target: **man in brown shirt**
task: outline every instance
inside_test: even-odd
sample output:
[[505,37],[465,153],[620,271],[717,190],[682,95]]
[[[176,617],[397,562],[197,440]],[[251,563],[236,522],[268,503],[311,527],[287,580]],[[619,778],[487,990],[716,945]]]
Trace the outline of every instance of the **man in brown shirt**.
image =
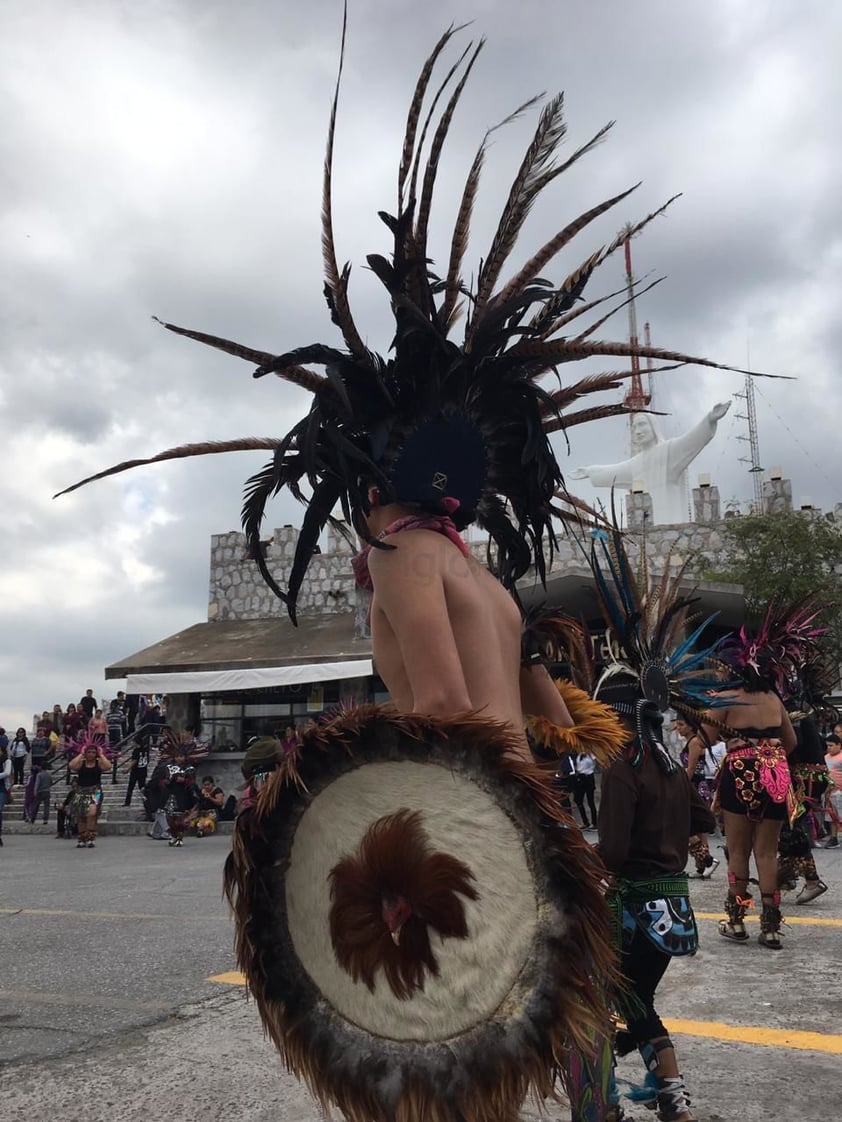
[[599,697],[615,707],[629,731],[624,756],[613,763],[604,775],[598,816],[599,852],[615,883],[610,900],[622,929],[621,969],[633,999],[626,1010],[626,1029],[616,1033],[616,1052],[623,1056],[637,1047],[651,1075],[660,1118],[665,1122],[693,1122],[690,1103],[671,1039],[654,1006],[655,992],[673,956],[695,954],[698,938],[684,870],[687,863],[690,834],[714,830],[714,818],[693,787],[684,769],[670,757],[661,740],[662,715],[654,703],[643,700],[637,678],[621,674],[611,677]]

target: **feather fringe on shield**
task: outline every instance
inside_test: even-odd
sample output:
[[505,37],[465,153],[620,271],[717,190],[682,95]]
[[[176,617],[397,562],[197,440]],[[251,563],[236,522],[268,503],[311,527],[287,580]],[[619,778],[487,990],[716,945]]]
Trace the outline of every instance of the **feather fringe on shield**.
[[530,717],[527,724],[528,731],[537,742],[560,753],[568,752],[591,755],[602,767],[606,767],[615,759],[619,758],[628,735],[614,710],[606,704],[592,700],[586,692],[569,682],[559,679],[555,684],[574,722],[572,727],[557,726],[543,717]]
[[[447,722],[365,706],[306,734],[302,747],[287,757],[259,791],[253,808],[239,817],[225,872],[225,891],[235,915],[237,957],[259,1009],[263,1024],[290,1071],[303,1080],[325,1109],[333,1105],[351,1122],[517,1122],[523,1100],[555,1098],[558,1079],[564,1080],[571,1049],[590,1054],[610,1026],[609,995],[618,980],[616,956],[611,944],[609,916],[602,889],[606,873],[598,857],[561,809],[543,770],[522,756],[522,742],[505,726],[471,715]],[[528,1000],[504,1002],[494,1019],[449,1039],[432,1042],[401,1042],[399,1052],[397,1042],[379,1040],[338,1017],[300,964],[287,929],[284,881],[295,825],[312,798],[333,779],[365,763],[399,760],[437,764],[477,777],[529,839],[525,849],[544,899],[529,980]]]

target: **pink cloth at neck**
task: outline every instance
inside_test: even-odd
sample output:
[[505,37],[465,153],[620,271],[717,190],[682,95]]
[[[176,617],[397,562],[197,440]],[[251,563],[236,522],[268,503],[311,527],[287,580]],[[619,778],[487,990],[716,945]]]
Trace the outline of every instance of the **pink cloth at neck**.
[[[467,557],[470,552],[469,548],[449,515],[424,515],[405,516],[392,523],[378,535],[377,540],[382,540],[389,535],[406,530],[424,529],[439,533],[448,538]],[[369,569],[369,556],[373,547],[367,543],[352,560],[356,587],[372,591],[373,585]]]

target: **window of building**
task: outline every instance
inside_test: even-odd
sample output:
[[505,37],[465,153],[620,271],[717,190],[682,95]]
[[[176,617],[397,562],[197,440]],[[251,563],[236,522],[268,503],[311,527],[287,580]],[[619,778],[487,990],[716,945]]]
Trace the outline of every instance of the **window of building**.
[[212,751],[244,751],[251,737],[269,735],[283,738],[288,726],[303,727],[309,719],[318,720],[322,714],[335,708],[339,703],[339,683],[334,681],[319,683],[301,683],[293,685],[241,691],[230,694],[213,694],[201,698],[201,719],[203,736],[208,738]]

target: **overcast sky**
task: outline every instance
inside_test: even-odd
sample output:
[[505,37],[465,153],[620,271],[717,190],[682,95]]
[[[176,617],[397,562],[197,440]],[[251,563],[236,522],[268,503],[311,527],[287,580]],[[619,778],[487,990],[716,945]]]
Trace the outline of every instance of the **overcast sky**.
[[[309,405],[307,395],[271,377],[254,383],[247,365],[164,332],[151,315],[277,353],[312,341],[339,342],[322,302],[319,221],[322,157],[341,27],[340,1],[220,0],[12,0],[0,7],[0,317],[0,397],[3,413],[0,725],[29,725],[33,711],[77,700],[88,686],[108,697],[102,667],[206,617],[210,534],[238,528],[242,483],[266,458],[261,452],[154,466],[102,482],[54,502],[51,494],[94,470],[191,440],[282,435]],[[555,281],[618,230],[680,190],[684,196],[633,245],[636,273],[668,276],[638,307],[657,344],[798,377],[798,382],[758,382],[757,408],[762,465],[783,467],[796,493],[828,509],[842,499],[839,357],[842,341],[842,163],[838,108],[842,100],[842,5],[799,0],[578,0],[426,0],[350,0],[347,57],[339,114],[335,172],[335,228],[339,259],[354,262],[350,295],[358,323],[374,350],[389,346],[389,314],[378,282],[361,267],[366,253],[390,251],[377,209],[393,209],[399,147],[414,79],[434,41],[450,21],[475,20],[468,33],[489,40],[466,90],[444,157],[433,220],[432,252],[444,256],[461,184],[483,131],[534,92],[565,90],[571,147],[616,118],[610,138],[547,191],[522,234],[521,258],[582,210],[642,179],[635,196],[583,234],[547,275]],[[743,387],[740,377],[688,369],[662,376],[655,393],[666,435],[675,435]],[[487,161],[470,253],[473,264],[482,256],[531,129],[529,120],[500,133]],[[739,401],[691,471],[711,473],[726,499],[751,497]],[[626,457],[627,427],[618,419],[576,429],[565,467]],[[593,296],[623,283],[619,256],[594,277]],[[270,512],[270,526],[299,519],[301,509],[281,500]],[[627,327],[622,313],[602,337],[623,338]]]

